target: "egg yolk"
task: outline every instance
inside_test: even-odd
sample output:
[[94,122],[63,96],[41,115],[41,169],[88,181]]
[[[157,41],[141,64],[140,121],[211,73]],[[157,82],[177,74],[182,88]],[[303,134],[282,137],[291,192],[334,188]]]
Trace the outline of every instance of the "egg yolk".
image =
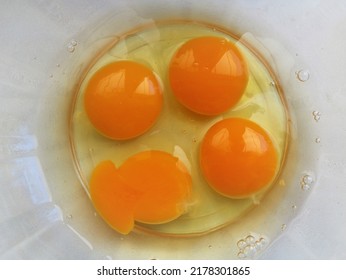
[[156,150],[141,152],[130,157],[118,168],[110,161],[101,162],[94,170],[90,181],[90,193],[94,206],[106,222],[117,231],[123,234],[127,234],[133,229],[135,221],[151,224],[158,224],[168,222],[177,218],[186,212],[187,203],[191,195],[192,182],[191,177],[183,163],[179,159],[168,153]]
[[242,55],[236,46],[232,43],[222,38],[216,37],[200,37],[188,41],[179,48],[172,58],[169,68],[169,79],[172,90],[175,96],[179,102],[194,112],[205,115],[216,115],[224,112],[231,108],[240,100],[248,82],[248,72],[247,65]]
[[143,65],[132,61],[119,61],[107,65],[100,69],[92,76],[87,85],[85,90],[84,103],[87,115],[94,126],[100,133],[110,138],[120,140],[128,139],[136,137],[142,134],[152,127],[161,112],[163,101],[162,92],[159,83],[154,74],[150,69]]
[[203,175],[211,187],[222,195],[233,198],[245,198],[257,193],[266,187],[274,178],[277,170],[278,162],[276,150],[269,136],[264,129],[255,123],[249,120],[238,118],[228,118],[220,121],[213,125],[207,132],[201,144],[200,155],[200,163]]

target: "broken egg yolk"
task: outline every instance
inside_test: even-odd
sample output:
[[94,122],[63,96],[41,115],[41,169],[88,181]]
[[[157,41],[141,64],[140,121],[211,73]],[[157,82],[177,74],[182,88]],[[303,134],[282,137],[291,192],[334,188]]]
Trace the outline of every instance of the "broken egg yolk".
[[145,151],[134,155],[129,158],[118,168],[110,161],[104,161],[97,165],[92,174],[90,182],[90,193],[93,204],[99,213],[110,226],[122,234],[127,234],[133,229],[135,221],[143,223],[154,224],[166,223],[177,218],[186,212],[187,205],[191,195],[191,190],[192,184],[191,177],[183,163],[179,159],[168,153],[160,151]]
[[189,109],[197,113],[205,115],[217,115],[226,111],[232,107],[241,99],[248,82],[248,72],[247,65],[242,55],[236,46],[223,38],[213,37],[198,37],[190,40],[183,44],[173,56],[170,63],[169,70],[169,79],[172,91],[179,102]]
[[96,129],[102,134],[107,137],[118,140],[130,139],[139,136],[151,128],[156,121],[161,111],[163,102],[162,92],[158,80],[152,71],[144,65],[131,61],[118,61],[107,65],[97,71],[90,79],[85,89],[84,104],[88,117]]
[[265,130],[255,123],[249,120],[238,118],[230,118],[219,121],[215,124],[207,131],[201,144],[200,153],[200,164],[202,172],[206,180],[213,189],[222,195],[233,198],[243,198],[248,197],[259,192],[273,181],[277,170],[278,162],[277,154],[273,143]]

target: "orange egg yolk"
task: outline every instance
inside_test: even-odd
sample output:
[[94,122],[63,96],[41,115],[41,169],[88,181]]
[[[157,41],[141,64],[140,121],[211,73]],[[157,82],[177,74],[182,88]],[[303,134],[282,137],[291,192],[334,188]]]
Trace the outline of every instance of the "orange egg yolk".
[[114,139],[121,140],[133,138],[142,134],[152,127],[161,112],[163,101],[162,92],[159,83],[154,74],[150,69],[143,65],[132,61],[119,61],[107,65],[100,69],[92,76],[87,85],[85,90],[84,103],[87,114],[91,122],[98,131],[105,136]]
[[160,151],[145,151],[134,155],[128,159],[118,168],[110,161],[101,162],[94,170],[90,182],[90,193],[93,204],[99,213],[110,226],[122,234],[127,234],[133,229],[135,221],[152,224],[156,224],[168,222],[177,218],[185,212],[191,193],[192,182],[191,177],[183,163],[177,158],[168,153]]
[[201,144],[200,155],[200,163],[203,175],[211,187],[222,195],[233,198],[245,198],[257,193],[267,186],[274,178],[277,171],[278,163],[278,157],[274,146],[269,136],[264,129],[255,123],[249,120],[238,118],[228,118],[220,121],[213,125],[207,132]]
[[189,109],[197,113],[205,115],[216,115],[224,112],[231,108],[240,100],[247,85],[248,79],[248,72],[247,65],[242,55],[236,46],[232,43],[222,38],[214,37],[200,37],[188,41],[179,48],[172,58],[169,68],[169,79],[172,90],[178,101]]

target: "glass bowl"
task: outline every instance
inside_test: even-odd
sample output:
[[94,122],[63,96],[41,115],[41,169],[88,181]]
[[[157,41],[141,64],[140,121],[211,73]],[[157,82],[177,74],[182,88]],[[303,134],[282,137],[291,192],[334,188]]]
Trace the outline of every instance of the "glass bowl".
[[[250,259],[254,258],[271,259],[320,259],[345,258],[345,243],[346,226],[342,219],[346,213],[346,208],[343,202],[346,192],[343,187],[346,149],[343,142],[346,136],[344,109],[346,84],[342,75],[346,61],[344,51],[346,41],[343,37],[346,10],[340,1],[325,2],[304,1],[288,3],[284,1],[202,1],[159,1],[85,1],[24,2],[15,0],[4,4],[0,12],[0,60],[0,123],[0,180],[1,184],[0,259]],[[236,222],[207,234],[184,238],[134,232],[124,237],[108,227],[96,213],[75,169],[69,138],[69,118],[75,90],[82,74],[96,55],[118,36],[141,25],[167,19],[201,21],[230,30],[260,53],[270,65],[278,77],[290,111],[291,140],[285,168],[278,183],[255,209]]]

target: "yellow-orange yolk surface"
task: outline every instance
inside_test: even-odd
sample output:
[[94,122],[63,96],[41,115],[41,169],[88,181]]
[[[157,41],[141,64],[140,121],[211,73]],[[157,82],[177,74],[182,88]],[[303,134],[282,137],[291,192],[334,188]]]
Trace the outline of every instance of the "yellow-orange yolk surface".
[[172,90],[177,100],[189,109],[197,113],[205,115],[216,115],[224,112],[231,108],[240,100],[247,85],[248,79],[248,72],[247,65],[242,55],[236,46],[223,38],[215,37],[199,37],[188,41],[180,47],[171,60],[169,68],[169,79]]
[[94,206],[106,222],[120,233],[127,234],[133,229],[135,221],[152,224],[156,224],[168,222],[181,216],[185,211],[192,192],[192,184],[191,177],[183,163],[179,159],[168,153],[154,150],[141,152],[130,157],[118,168],[110,161],[101,162],[94,170],[90,182],[90,193]]
[[230,118],[219,121],[215,124],[207,131],[202,142],[200,152],[200,163],[203,175],[211,187],[222,195],[233,198],[241,198],[248,197],[259,192],[271,182],[274,178],[277,170],[278,162],[276,150],[269,136],[264,129],[252,121],[240,118]]
[[162,92],[158,80],[152,71],[144,65],[131,61],[118,61],[107,65],[97,71],[90,79],[85,90],[84,103],[87,114],[91,122],[98,131],[109,138],[120,140],[130,139],[139,136],[151,128],[156,121],[161,111],[163,102]]

